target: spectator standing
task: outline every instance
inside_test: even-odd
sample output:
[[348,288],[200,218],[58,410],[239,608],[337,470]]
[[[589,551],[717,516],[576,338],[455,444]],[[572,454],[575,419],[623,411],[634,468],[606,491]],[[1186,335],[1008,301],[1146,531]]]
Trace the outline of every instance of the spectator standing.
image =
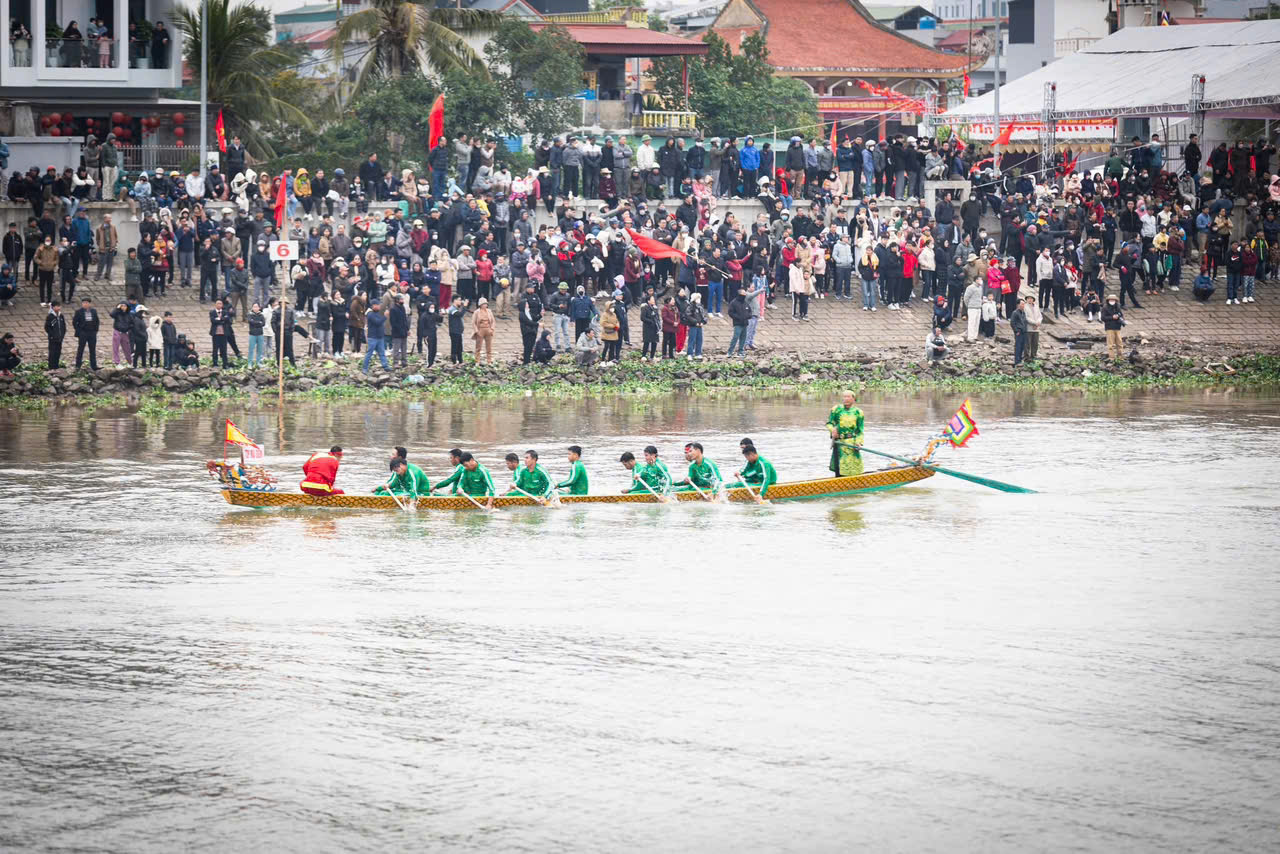
[[78,340],[75,364],[77,371],[81,368],[86,350],[88,350],[90,369],[96,371],[98,367],[96,356],[96,340],[100,325],[100,319],[91,299],[86,296],[81,299],[81,308],[74,314],[72,324],[75,336]]
[[1123,342],[1121,333],[1124,323],[1123,311],[1114,294],[1109,294],[1104,304],[1101,315],[1107,342],[1108,357],[1114,360],[1120,360],[1122,353]]
[[66,319],[61,310],[61,303],[55,300],[51,303],[49,312],[46,317],[44,327],[48,342],[48,354],[47,365],[50,370],[59,369],[62,344],[66,334]]

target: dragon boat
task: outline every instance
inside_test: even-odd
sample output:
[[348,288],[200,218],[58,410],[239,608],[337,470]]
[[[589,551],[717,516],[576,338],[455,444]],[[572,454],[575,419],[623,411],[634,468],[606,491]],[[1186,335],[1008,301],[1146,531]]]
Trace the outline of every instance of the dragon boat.
[[[479,510],[477,503],[461,495],[420,496],[416,498],[366,494],[351,494],[320,496],[245,488],[223,488],[221,493],[226,502],[234,506],[255,508],[286,507],[385,510],[397,510],[411,507],[420,510]],[[936,472],[930,467],[906,465],[848,477],[833,477],[811,480],[774,483],[769,489],[767,498],[773,502],[826,499],[894,489],[931,477]],[[662,503],[663,499],[649,493],[563,495],[557,500],[565,505]],[[495,497],[495,507],[543,507],[543,502],[524,496],[501,496]],[[749,488],[727,488],[723,494],[731,503],[755,503],[755,496]],[[709,497],[694,491],[669,493],[665,498],[674,502],[706,502]]]

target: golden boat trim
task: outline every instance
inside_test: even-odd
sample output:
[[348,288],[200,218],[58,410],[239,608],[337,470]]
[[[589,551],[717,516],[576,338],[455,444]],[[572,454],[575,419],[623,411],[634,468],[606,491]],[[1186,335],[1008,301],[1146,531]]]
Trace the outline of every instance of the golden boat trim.
[[[916,466],[903,466],[847,477],[835,477],[804,481],[774,483],[766,497],[771,501],[807,500],[840,497],[897,488],[933,476],[933,470]],[[245,507],[302,507],[392,510],[403,509],[396,499],[388,495],[339,495],[319,497],[303,494],[237,489],[222,489],[222,496],[231,505]],[[647,492],[610,495],[562,495],[559,500],[564,504],[660,503],[658,498]],[[417,497],[417,510],[479,510],[475,503],[462,496],[441,495]],[[503,496],[495,498],[495,507],[542,506],[540,502],[524,496]],[[755,499],[747,488],[735,488],[726,491],[729,502],[752,503]],[[707,500],[697,492],[675,492],[670,497],[681,502],[699,502]]]

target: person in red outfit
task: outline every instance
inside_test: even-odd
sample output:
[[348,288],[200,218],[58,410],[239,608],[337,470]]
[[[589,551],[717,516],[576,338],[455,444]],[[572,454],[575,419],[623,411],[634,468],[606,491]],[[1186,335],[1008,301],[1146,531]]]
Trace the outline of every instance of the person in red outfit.
[[309,495],[317,496],[342,495],[343,491],[334,486],[343,451],[342,447],[334,445],[328,452],[316,452],[303,465],[304,478],[300,485],[301,491]]

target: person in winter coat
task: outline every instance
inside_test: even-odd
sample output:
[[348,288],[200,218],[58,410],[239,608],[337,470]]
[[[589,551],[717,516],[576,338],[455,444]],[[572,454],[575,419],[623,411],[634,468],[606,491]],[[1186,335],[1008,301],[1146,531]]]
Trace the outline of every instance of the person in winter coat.
[[1109,294],[1102,308],[1101,317],[1104,326],[1107,342],[1108,357],[1114,360],[1119,360],[1122,355],[1123,342],[1121,333],[1124,323],[1123,310],[1114,294]]
[[147,350],[147,367],[163,367],[162,354],[164,350],[163,321],[160,316],[153,316],[147,322],[147,336],[146,340]]

